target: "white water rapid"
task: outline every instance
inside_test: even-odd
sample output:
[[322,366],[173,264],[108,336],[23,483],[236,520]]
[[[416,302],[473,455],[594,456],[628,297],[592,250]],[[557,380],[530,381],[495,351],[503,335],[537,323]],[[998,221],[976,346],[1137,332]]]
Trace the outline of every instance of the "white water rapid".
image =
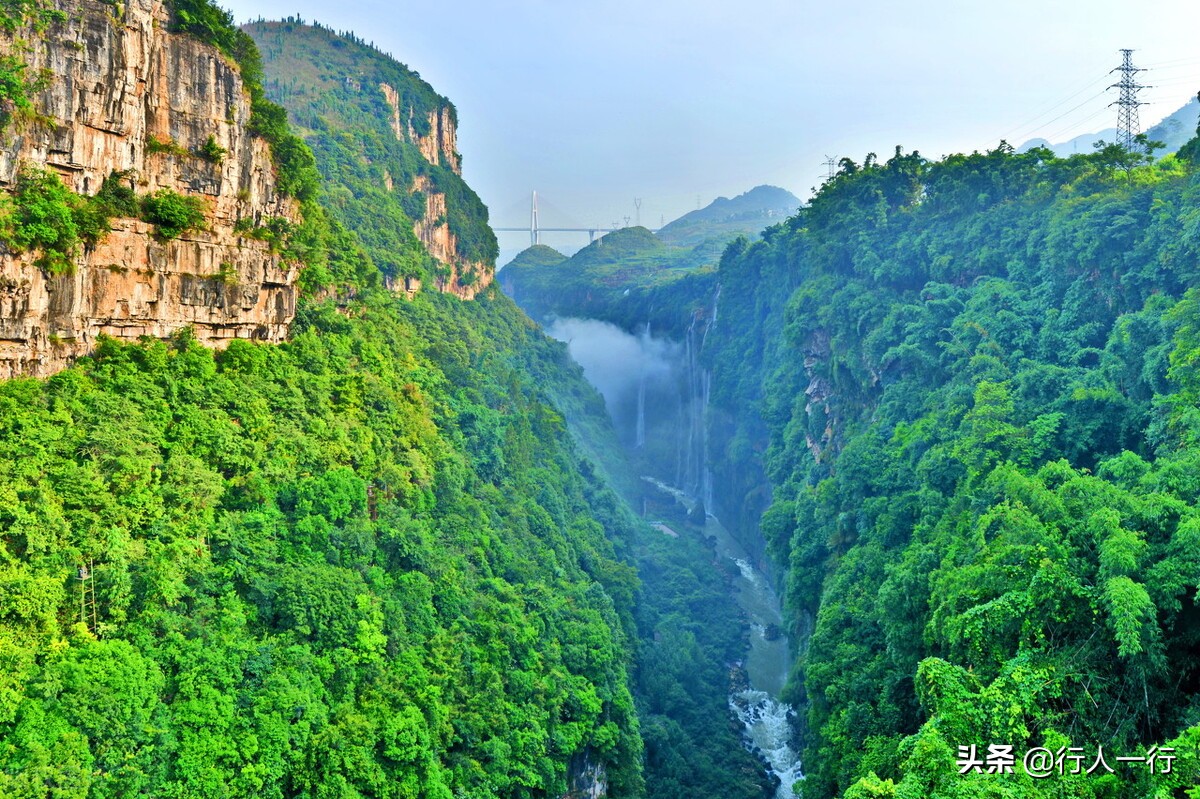
[[[704,534],[715,540],[717,555],[736,566],[738,576],[734,580],[734,599],[745,614],[750,627],[750,648],[744,664],[750,686],[730,694],[729,707],[743,724],[745,742],[766,761],[771,771],[781,781],[775,799],[794,799],[793,784],[804,778],[799,755],[791,746],[793,709],[778,698],[787,679],[790,663],[788,641],[781,631],[783,623],[780,603],[769,578],[756,568],[747,552],[713,515],[708,515]],[[694,501],[682,491],[649,477],[642,478],[691,507]]]
[[730,695],[730,707],[744,725],[746,741],[767,761],[772,773],[781,781],[775,799],[794,799],[793,784],[803,778],[799,754],[791,748],[793,709],[779,699],[790,665],[787,639],[780,631],[783,622],[779,601],[769,579],[754,567],[744,550],[715,517],[709,516],[705,532],[716,540],[718,556],[731,560],[738,568],[739,576],[735,581],[736,601],[747,616],[750,626],[750,649],[745,664],[750,687]]

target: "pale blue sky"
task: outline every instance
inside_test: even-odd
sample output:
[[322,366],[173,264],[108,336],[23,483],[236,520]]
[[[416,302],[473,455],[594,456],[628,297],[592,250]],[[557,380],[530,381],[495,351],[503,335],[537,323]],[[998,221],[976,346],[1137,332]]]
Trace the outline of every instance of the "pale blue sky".
[[[824,156],[890,155],[897,143],[930,156],[994,147],[1003,136],[1016,145],[1037,135],[1058,141],[1115,125],[1114,93],[1102,94],[1122,47],[1135,48],[1135,64],[1155,68],[1139,77],[1159,88],[1143,91],[1143,128],[1164,117],[1200,90],[1199,4],[1177,0],[1062,2],[1022,0],[995,3],[948,0],[826,2],[763,0],[728,2],[657,0],[528,0],[395,3],[378,0],[223,0],[239,21],[296,15],[360,35],[414,69],[458,106],[465,177],[489,206],[495,226],[527,223],[529,190],[540,191],[542,224],[606,224],[635,214],[633,198],[641,196],[643,224],[668,220],[719,195],[732,196],[763,182],[783,186],[805,199],[824,173]],[[500,242],[509,253],[523,244],[515,233]]]

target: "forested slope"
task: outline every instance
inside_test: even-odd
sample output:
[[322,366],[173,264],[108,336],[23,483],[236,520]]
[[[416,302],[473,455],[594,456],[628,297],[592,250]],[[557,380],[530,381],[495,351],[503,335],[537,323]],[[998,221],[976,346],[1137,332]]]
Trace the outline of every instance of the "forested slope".
[[[301,306],[287,344],[275,347],[236,340],[220,353],[199,346],[186,328],[170,340],[124,344],[103,338],[93,354],[47,380],[17,379],[0,383],[0,796],[329,797],[549,796],[566,793],[569,776],[606,785],[615,796],[642,793],[642,745],[630,689],[636,632],[632,518],[577,450],[544,385],[592,410],[600,406],[575,366],[506,299],[492,295],[468,304],[434,292],[407,302],[380,287],[383,275],[353,234],[322,212],[314,158],[262,95],[254,44],[206,1],[171,5],[171,25],[221,49],[241,63],[255,105],[250,133],[271,141],[282,188],[303,201],[304,223],[247,229],[303,269]],[[394,256],[415,263],[425,253],[411,237]],[[18,196],[16,214],[45,213]],[[87,204],[67,197],[68,211]]]
[[437,94],[417,73],[350,33],[342,34],[292,18],[281,22],[258,21],[243,27],[262,53],[265,94],[286,109],[292,122],[316,155],[316,164],[325,180],[321,201],[335,219],[353,231],[377,267],[388,279],[417,278],[468,297],[490,282],[498,250],[485,205],[461,177],[461,156],[457,150],[457,111],[449,100]]
[[[705,353],[714,367],[714,400],[736,423],[722,432],[717,466],[727,474],[765,473],[775,500],[761,523],[771,551],[787,568],[787,596],[796,632],[810,635],[790,682],[792,699],[809,707],[804,796],[1171,796],[1196,795],[1200,734],[1200,521],[1197,440],[1200,244],[1200,176],[1188,153],[1151,165],[1115,147],[1063,161],[1043,149],[1016,155],[1007,148],[930,163],[915,153],[859,165],[847,160],[806,209],[756,242],[731,245],[720,267],[721,309]],[[1017,774],[960,774],[960,746],[1013,745]],[[1038,780],[1022,772],[1021,757],[1034,746],[1067,755],[1065,774]],[[1169,743],[1177,750],[1172,774],[1151,774],[1147,763],[1115,762]],[[1070,774],[1072,745],[1086,753],[1085,770],[1102,747],[1115,773]]]
[[587,747],[608,767],[615,791],[637,790],[640,741],[627,681],[636,577],[614,552],[630,529],[615,500],[578,460],[560,415],[548,405],[529,373],[564,368],[562,351],[517,317],[507,302],[465,305],[434,296],[409,302],[377,296],[344,314],[329,306],[309,308],[291,343],[280,348],[236,343],[217,356],[182,337],[169,344],[105,345],[94,357],[46,382],[11,381],[0,386],[2,401],[3,654],[0,794],[41,796],[53,784],[61,796],[174,795],[507,796],[562,791],[569,757]]
[[[625,504],[600,487],[613,485],[627,497],[640,496],[637,479],[618,445],[602,401],[558,343],[545,338],[508,298],[489,288],[480,295],[493,323],[478,326],[471,305],[454,305],[416,333],[464,359],[448,377],[452,385],[480,380],[502,386],[513,380],[527,381],[550,408],[513,404],[501,393],[487,406],[502,409],[513,422],[526,415],[551,414],[554,436],[569,431],[575,466],[596,498],[573,521],[589,532],[603,528],[621,562],[585,557],[618,581],[593,586],[596,598],[611,593],[626,625],[605,637],[595,628],[574,628],[557,636],[564,650],[596,649],[593,657],[627,673],[645,743],[644,752],[632,716],[611,716],[608,703],[596,723],[607,749],[588,739],[569,751],[553,738],[520,735],[522,749],[557,769],[581,751],[608,767],[610,797],[639,796],[658,796],[693,795],[756,799],[773,791],[760,762],[746,750],[728,709],[729,665],[744,656],[745,634],[736,608],[727,601],[732,574],[714,567],[714,553],[694,535],[674,540],[634,519]],[[426,163],[414,143],[393,137],[385,98],[371,89],[382,80],[401,89],[400,105],[414,108],[413,120],[444,104],[415,73],[351,36],[291,21],[246,26],[265,50],[264,81],[268,92],[297,115],[324,179],[320,201],[332,220],[345,224],[344,234],[362,246],[353,250],[384,275],[404,274],[392,264],[419,263],[429,254],[406,236],[404,210],[425,201],[410,192],[408,180],[426,176],[447,189],[446,203],[463,202],[453,188],[462,182],[448,164]],[[471,422],[499,460],[513,434],[492,417],[471,415]],[[496,782],[495,796],[518,796],[562,793],[560,782]],[[458,241],[493,241],[482,210],[459,220],[476,232]],[[486,685],[462,689],[463,702],[487,708],[493,698]],[[573,527],[534,525],[531,535],[575,538]],[[512,501],[541,496],[536,481],[509,490]],[[519,732],[522,716],[505,712],[493,718]],[[580,476],[538,472],[538,480],[581,480]],[[526,365],[516,378],[505,371],[505,359]],[[556,599],[574,607],[579,600],[549,587]],[[352,286],[370,285],[376,274],[344,281]],[[536,608],[529,608],[534,627],[546,625]],[[550,692],[542,690],[548,713],[556,706]],[[539,567],[556,574],[561,567],[551,561]],[[632,250],[645,243],[634,228]],[[534,425],[532,435],[542,437],[548,432]],[[540,248],[545,264],[557,260]],[[667,249],[650,237],[655,252]],[[621,236],[612,233],[611,251]]]

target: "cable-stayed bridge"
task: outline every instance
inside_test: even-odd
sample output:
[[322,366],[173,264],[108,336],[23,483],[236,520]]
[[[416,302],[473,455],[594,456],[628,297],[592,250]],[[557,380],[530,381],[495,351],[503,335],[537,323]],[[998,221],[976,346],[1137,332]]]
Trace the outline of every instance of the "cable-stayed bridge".
[[539,220],[538,194],[536,190],[531,194],[530,221],[528,227],[493,227],[493,232],[524,232],[530,235],[530,246],[541,244],[541,234],[550,232],[557,233],[587,233],[589,237],[589,243],[595,241],[597,234],[602,235],[629,226],[629,218],[625,217],[625,226],[613,221],[612,226],[603,226],[599,225],[575,227],[543,226]]

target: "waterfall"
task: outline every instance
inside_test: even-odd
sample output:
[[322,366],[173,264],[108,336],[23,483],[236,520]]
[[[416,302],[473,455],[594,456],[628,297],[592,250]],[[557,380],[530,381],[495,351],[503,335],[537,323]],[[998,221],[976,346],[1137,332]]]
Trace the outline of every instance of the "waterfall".
[[[639,376],[635,430],[635,448],[644,448],[646,443],[645,416],[646,386],[647,380],[646,367],[643,362],[639,367]],[[651,325],[647,320],[642,337],[643,347],[649,345],[651,338]]]
[[706,512],[712,514],[714,506],[713,482],[709,461],[709,406],[711,390],[711,372],[700,363],[700,354],[709,331],[715,322],[720,290],[719,284],[709,314],[698,311],[694,314],[684,337],[684,356],[682,360],[682,390],[678,423],[681,433],[679,442],[681,450],[677,471],[676,483],[690,496],[702,503]]
[[635,440],[634,444],[635,448],[644,448],[646,442],[645,435],[645,404],[646,382],[644,373],[640,376],[638,389],[635,434]]
[[705,327],[702,339],[702,346],[706,339],[709,331],[715,326],[717,319],[718,305],[721,292],[721,284],[718,283],[714,294],[712,308],[708,322]]
[[700,461],[701,467],[700,496],[707,514],[713,513],[714,504],[713,499],[713,482],[709,458],[709,449],[708,414],[711,385],[711,373],[704,368],[701,372],[701,409],[700,414],[701,436]]

